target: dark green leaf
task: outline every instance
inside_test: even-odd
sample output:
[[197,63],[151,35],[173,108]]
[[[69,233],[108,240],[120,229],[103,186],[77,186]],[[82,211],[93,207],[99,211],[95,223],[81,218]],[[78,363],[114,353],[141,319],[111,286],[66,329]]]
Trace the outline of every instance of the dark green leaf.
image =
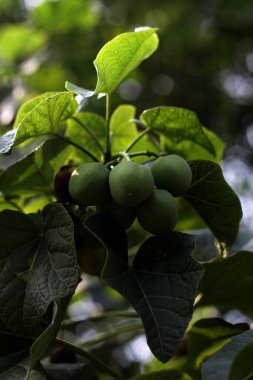
[[53,339],[54,339],[56,335],[60,325],[65,315],[65,312],[69,301],[69,297],[64,298],[58,301],[54,302],[53,311],[53,315],[52,320],[50,324],[43,332],[33,343],[30,350],[30,354],[31,366],[33,367],[40,358],[44,353]]
[[48,317],[46,313],[52,301],[65,297],[73,293],[78,281],[78,275],[73,226],[72,220],[62,205],[58,204],[53,204],[45,207],[41,214],[27,215],[18,212],[7,210],[0,213],[0,288],[2,289],[0,297],[0,317],[9,329],[19,333],[35,336],[43,332],[48,322]]
[[29,376],[30,368],[30,362],[29,358],[26,358],[24,359],[8,369],[2,373],[1,374],[1,380],[28,380]]
[[193,141],[185,141],[179,142],[175,144],[173,140],[166,136],[161,136],[161,140],[163,148],[166,152],[170,153],[179,154],[187,160],[197,160],[195,159],[211,160],[220,163],[222,159],[225,146],[224,142],[213,132],[209,130],[204,127],[202,127],[204,133],[212,144],[214,149],[215,153],[211,153],[202,146],[198,144]]
[[189,161],[192,170],[193,178],[191,187],[184,196],[191,204],[199,214],[218,240],[228,246],[231,246],[237,235],[242,214],[241,204],[238,197],[225,180],[221,169],[219,165],[212,161],[202,160]]
[[[33,342],[33,340],[13,335],[11,331],[1,328],[0,333],[1,346],[0,347],[0,374],[16,366],[20,362],[28,357],[30,348]],[[2,375],[0,375],[1,380],[2,379]]]
[[188,346],[187,353],[188,365],[194,369],[199,369],[202,362],[220,349],[229,339],[235,335],[240,334],[249,329],[249,325],[244,323],[234,325],[223,320],[218,318],[212,318],[208,319],[203,319],[198,321],[192,326],[187,335],[187,348]]
[[99,52],[94,62],[97,72],[97,83],[95,93],[103,93],[110,94],[120,83],[126,76],[130,72],[140,65],[142,61],[150,56],[158,47],[158,39],[155,28],[140,28],[134,32],[124,33],[119,35],[107,43],[103,47]]
[[191,377],[188,375],[179,371],[175,370],[162,370],[160,371],[143,374],[137,375],[133,377],[132,377],[128,380],[191,380]]
[[[246,363],[242,362],[241,367],[238,372],[238,366],[237,369],[239,376],[235,378],[231,371],[233,367],[233,363],[236,358],[239,354],[241,349],[250,343],[252,346],[253,334],[253,330],[249,330],[232,338],[230,342],[225,345],[221,350],[203,364],[202,371],[203,380],[235,380],[244,379],[246,380],[247,376],[253,374],[253,369],[252,360]],[[247,364],[246,372],[245,369],[245,364]]]
[[221,259],[219,258],[204,264],[205,272],[199,284],[199,290],[202,295],[198,305],[214,305],[222,312],[233,309],[238,309],[242,312],[248,315],[253,315],[253,304],[249,301],[251,296],[250,293],[253,286],[253,252],[241,251],[231,256]]
[[240,379],[249,380],[253,378],[253,365],[252,361],[253,349],[253,339],[251,339],[251,341],[245,344],[239,351],[235,357],[230,369],[229,373],[228,380],[236,380]]
[[120,274],[127,270],[128,266],[128,258],[127,241],[127,237],[124,229],[113,217],[108,214],[104,213],[99,213],[88,216],[84,219],[83,223],[85,228],[89,230],[102,244],[106,248],[107,256],[101,276],[104,278],[117,276],[119,272]]
[[62,121],[71,116],[76,110],[77,105],[72,93],[68,92],[62,92],[48,97],[33,108],[26,115],[19,124],[17,128],[7,133],[0,138],[0,154],[5,154],[9,153],[13,145],[17,145],[31,138],[32,138],[44,135],[49,135],[57,133]]
[[121,249],[126,245],[125,238],[118,226],[115,231],[114,224],[104,221],[98,213],[86,219],[85,225],[100,241],[104,246],[107,252],[107,259],[101,276],[104,281],[126,298],[139,314],[143,322],[149,347],[153,353],[160,361],[165,362],[173,355],[181,340],[192,314],[192,310],[197,290],[197,285],[202,273],[202,268],[191,256],[195,243],[192,236],[175,232],[165,237],[150,237],[140,248],[133,262],[132,267],[127,266],[125,259],[126,253]]
[[163,106],[146,110],[141,114],[140,119],[149,127],[153,130],[163,135],[168,136],[170,140],[170,144],[175,145],[185,140],[193,141],[196,144],[200,145],[208,151],[213,155],[215,155],[215,151],[213,145],[205,133],[195,113],[189,110],[181,108]]

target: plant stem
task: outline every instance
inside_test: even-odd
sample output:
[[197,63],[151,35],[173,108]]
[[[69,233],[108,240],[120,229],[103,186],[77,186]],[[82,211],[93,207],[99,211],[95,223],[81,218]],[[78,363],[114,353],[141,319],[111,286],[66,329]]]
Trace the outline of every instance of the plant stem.
[[110,112],[111,104],[110,94],[106,94],[106,117],[105,115],[106,123],[106,147],[105,158],[105,162],[107,162],[111,160],[111,151],[110,132]]
[[94,155],[84,148],[78,144],[76,143],[72,140],[71,139],[59,134],[55,133],[53,135],[61,139],[67,143],[74,146],[75,147],[80,150],[88,156],[94,161],[98,162],[99,161]]
[[89,340],[88,340],[81,345],[82,347],[86,347],[97,344],[123,333],[127,333],[141,329],[143,329],[143,325],[142,322],[137,322],[129,324],[112,328],[108,331],[104,332],[93,338]]
[[114,311],[105,312],[92,316],[91,316],[85,319],[75,320],[69,319],[65,319],[62,324],[63,327],[76,324],[81,322],[90,321],[94,321],[104,319],[109,317],[110,318],[118,317],[121,318],[139,318],[139,316],[135,311],[118,310]]
[[97,145],[100,151],[103,153],[104,151],[103,147],[95,135],[89,127],[79,119],[77,117],[73,116],[70,118],[73,119],[75,121],[86,130],[86,131],[92,138]]
[[92,362],[99,368],[112,376],[117,379],[122,379],[122,378],[117,372],[117,371],[112,368],[100,359],[98,358],[94,355],[86,351],[82,348],[71,343],[65,340],[60,338],[56,338],[55,342],[66,348],[70,349],[71,350],[77,354],[87,359]]
[[126,152],[130,151],[133,147],[142,137],[148,133],[151,129],[149,126],[148,128],[147,128],[138,135],[128,146],[125,150],[125,152]]
[[144,155],[148,157],[155,157],[157,158],[161,156],[157,153],[150,151],[146,150],[148,151],[142,151],[138,152],[128,153],[129,157],[142,156]]

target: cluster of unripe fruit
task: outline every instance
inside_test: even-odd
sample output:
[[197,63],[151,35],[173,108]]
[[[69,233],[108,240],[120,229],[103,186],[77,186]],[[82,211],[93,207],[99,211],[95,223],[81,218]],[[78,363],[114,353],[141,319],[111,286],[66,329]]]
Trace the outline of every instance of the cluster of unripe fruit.
[[104,211],[112,215],[121,222],[125,229],[129,228],[136,217],[143,228],[147,231],[153,234],[164,234],[173,230],[178,220],[178,214],[175,198],[184,194],[190,187],[192,180],[192,172],[187,162],[180,156],[174,154],[157,158],[148,165],[139,164],[130,160],[119,163],[110,170],[105,165],[97,162],[80,164],[72,173],[69,180],[69,194],[77,204],[84,206],[95,206],[96,211]]

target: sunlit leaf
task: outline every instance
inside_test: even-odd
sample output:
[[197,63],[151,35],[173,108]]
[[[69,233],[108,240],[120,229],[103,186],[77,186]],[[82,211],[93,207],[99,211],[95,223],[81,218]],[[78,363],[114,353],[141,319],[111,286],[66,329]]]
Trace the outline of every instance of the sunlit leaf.
[[46,135],[51,135],[57,133],[60,127],[62,121],[71,116],[75,112],[77,105],[72,93],[66,92],[62,92],[48,97],[33,108],[26,115],[18,125],[17,128],[0,137],[0,154],[5,154],[9,153],[13,145],[17,145],[31,138]]
[[105,44],[98,54],[94,62],[97,72],[97,76],[98,78],[95,93],[103,93],[110,94],[120,83],[127,75],[130,72],[140,65],[142,61],[150,56],[158,47],[158,39],[155,28],[142,28],[144,29],[139,29],[134,32],[123,33],[119,35],[112,40]]
[[166,136],[170,139],[170,144],[175,145],[184,141],[191,141],[201,146],[208,151],[213,155],[215,154],[214,148],[211,142],[205,133],[195,113],[189,110],[181,108],[163,106],[146,110],[142,113],[140,117],[143,122],[154,131]]

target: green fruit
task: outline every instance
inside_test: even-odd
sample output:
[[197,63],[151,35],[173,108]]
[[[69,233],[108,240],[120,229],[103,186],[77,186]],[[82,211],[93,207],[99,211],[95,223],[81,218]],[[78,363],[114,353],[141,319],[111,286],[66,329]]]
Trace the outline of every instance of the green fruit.
[[174,154],[162,157],[155,160],[151,167],[151,169],[154,179],[155,185],[159,188],[169,191],[172,195],[176,197],[184,194],[189,188],[191,184],[192,180],[192,173],[189,164],[181,156]]
[[111,215],[120,222],[125,229],[127,229],[131,226],[134,221],[136,215],[134,209],[129,207],[125,207],[121,206],[112,200],[107,201],[109,202],[105,202],[96,206],[96,210],[99,212],[105,212]]
[[86,163],[82,164],[75,169],[70,178],[69,185],[69,192],[72,198],[79,204],[84,206],[97,204],[106,200],[110,197],[108,180],[109,176],[109,171],[102,163],[96,162],[91,163]]
[[153,190],[154,186],[154,182],[152,174],[149,168],[148,168],[143,165],[136,163],[132,161],[124,161],[113,168],[110,173],[109,179],[109,183],[111,195],[115,202],[122,206],[127,207],[134,207],[138,205],[150,196]]
[[176,202],[172,195],[168,191],[161,189],[155,189],[152,194],[147,200],[137,207],[136,212],[137,218],[141,226],[147,231],[153,234],[164,234],[168,233],[173,230],[177,222],[178,218],[177,207]]

